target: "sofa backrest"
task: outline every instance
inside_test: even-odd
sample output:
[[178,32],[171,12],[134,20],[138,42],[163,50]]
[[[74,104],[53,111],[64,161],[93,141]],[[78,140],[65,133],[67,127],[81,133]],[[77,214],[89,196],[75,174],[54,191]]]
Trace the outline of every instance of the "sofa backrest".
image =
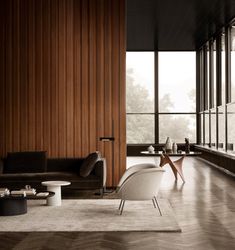
[[67,171],[71,172],[75,172],[79,173],[79,170],[82,163],[84,159],[82,158],[48,158],[47,161],[47,172],[67,172]]
[[8,153],[6,158],[4,160],[4,167],[3,172],[8,174],[15,173],[36,173],[45,172],[46,170],[47,163],[46,156],[46,152],[44,151],[38,151],[30,152],[26,151],[28,152],[16,152]]

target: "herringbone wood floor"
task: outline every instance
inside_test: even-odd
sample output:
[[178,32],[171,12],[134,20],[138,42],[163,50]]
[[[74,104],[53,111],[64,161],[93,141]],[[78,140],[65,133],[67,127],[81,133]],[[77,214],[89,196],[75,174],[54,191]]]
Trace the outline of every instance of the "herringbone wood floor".
[[[115,232],[109,233],[79,233],[75,232],[45,233],[0,233],[0,249],[39,250],[49,250],[55,249],[59,250],[66,249],[80,249],[84,250],[107,249],[119,249],[124,250],[131,249],[136,250],[140,249],[149,250],[172,250],[170,249],[179,250],[187,249],[194,250],[208,250],[212,249],[219,250],[230,250],[235,249],[235,182],[234,178],[227,176],[203,162],[195,158],[186,158],[184,164],[184,170],[186,182],[183,186],[181,179],[174,183],[174,178],[169,167],[166,167],[166,173],[163,180],[160,196],[168,198],[174,210],[178,222],[182,229],[182,233],[119,233]],[[129,164],[135,161],[151,161],[151,158],[128,158]]]

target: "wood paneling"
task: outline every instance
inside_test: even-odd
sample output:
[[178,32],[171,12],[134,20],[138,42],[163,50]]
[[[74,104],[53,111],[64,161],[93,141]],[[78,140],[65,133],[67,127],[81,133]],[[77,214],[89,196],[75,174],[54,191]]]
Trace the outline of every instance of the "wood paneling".
[[[0,147],[0,156],[5,156],[7,152],[14,151],[37,150],[46,150],[49,157],[85,157],[88,153],[98,150],[106,157],[108,170],[108,186],[116,185],[125,168],[126,154],[125,131],[125,1],[105,0],[39,0],[35,1],[27,0],[6,0],[0,2],[0,39]],[[99,138],[103,136],[115,136],[115,142],[100,142]]]

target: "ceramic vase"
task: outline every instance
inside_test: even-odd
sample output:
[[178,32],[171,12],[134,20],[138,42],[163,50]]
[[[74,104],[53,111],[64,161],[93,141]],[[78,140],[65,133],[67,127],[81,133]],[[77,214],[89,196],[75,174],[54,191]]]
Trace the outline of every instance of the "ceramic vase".
[[168,153],[172,152],[172,142],[170,137],[167,137],[166,144],[165,143],[165,148],[166,152],[170,152]]
[[174,142],[172,146],[172,150],[174,154],[175,153],[176,155],[177,151],[177,144]]
[[150,153],[154,153],[154,148],[151,144],[148,148],[148,152]]

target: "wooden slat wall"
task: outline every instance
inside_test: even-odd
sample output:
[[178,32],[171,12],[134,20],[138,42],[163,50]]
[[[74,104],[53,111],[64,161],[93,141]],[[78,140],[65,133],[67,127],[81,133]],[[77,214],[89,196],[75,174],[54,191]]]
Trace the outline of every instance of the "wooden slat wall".
[[[84,157],[89,153],[99,149],[106,158],[108,170],[108,186],[116,185],[125,168],[126,155],[125,122],[125,0],[105,0],[2,0],[0,6],[0,156],[5,156],[7,152],[33,150],[46,150],[49,157]],[[100,142],[99,138],[103,136],[115,136],[115,142]],[[111,171],[114,163],[114,172]]]

